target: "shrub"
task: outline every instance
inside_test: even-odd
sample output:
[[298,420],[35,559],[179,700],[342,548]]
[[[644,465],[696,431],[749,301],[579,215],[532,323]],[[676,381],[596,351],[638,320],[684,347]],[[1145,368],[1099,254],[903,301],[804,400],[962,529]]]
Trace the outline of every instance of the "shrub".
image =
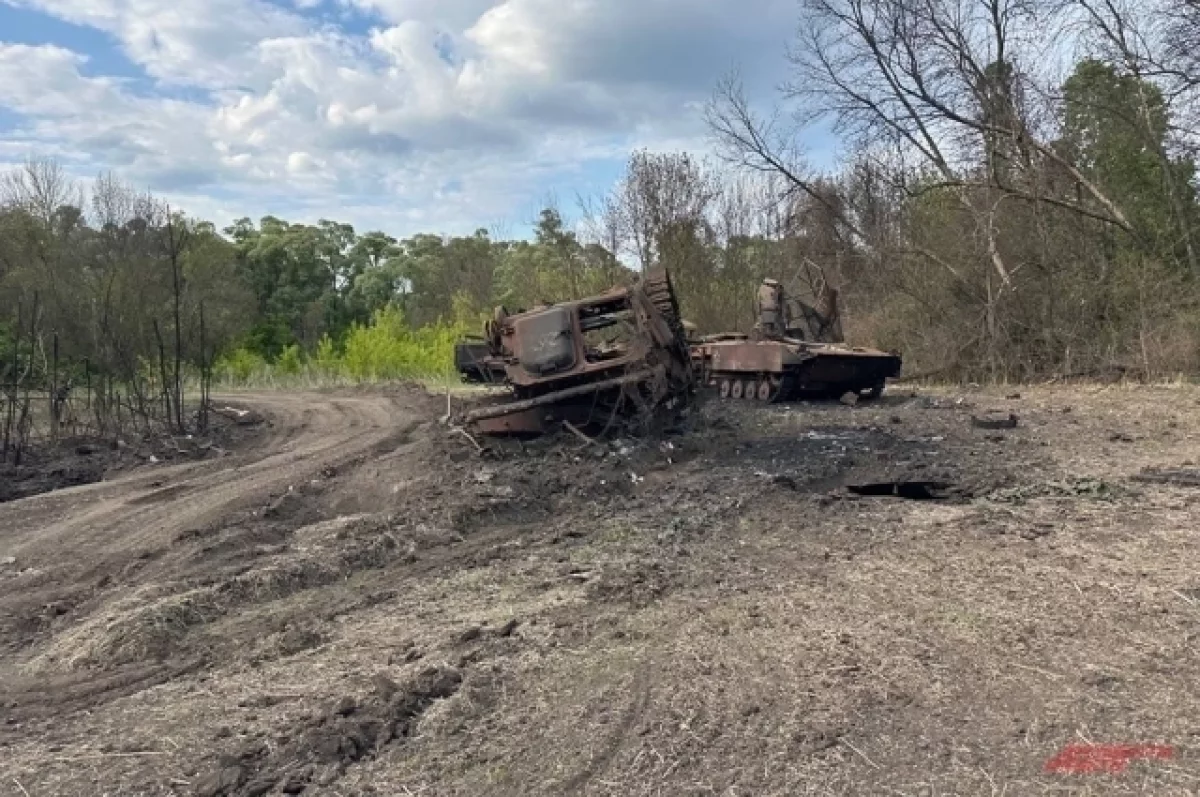
[[420,379],[452,379],[456,376],[453,357],[455,344],[465,333],[464,325],[440,323],[415,329],[408,326],[401,311],[392,308],[378,311],[369,325],[356,324],[349,329],[340,348],[328,334],[322,337],[311,357],[307,359],[298,345],[292,344],[283,349],[273,365],[268,365],[261,355],[244,346],[229,352],[216,365],[216,379],[227,384],[244,385],[258,378],[277,385],[279,380],[294,382],[305,377],[318,381],[346,377],[357,382]]
[[243,385],[256,375],[266,370],[267,364],[264,358],[256,352],[244,347],[240,347],[220,357],[216,364],[215,375],[220,381]]
[[342,366],[334,341],[329,335],[325,333],[319,342],[315,353],[310,363],[321,373],[327,375],[335,375],[340,372]]
[[300,348],[297,344],[291,344],[283,349],[276,362],[276,368],[282,374],[292,376],[300,373],[303,365],[302,356]]
[[438,377],[448,376],[454,372],[453,355],[455,342],[464,334],[456,325],[436,324],[413,330],[406,325],[399,310],[389,308],[378,312],[371,326],[354,325],[347,334],[342,361],[345,371],[351,378],[360,381]]

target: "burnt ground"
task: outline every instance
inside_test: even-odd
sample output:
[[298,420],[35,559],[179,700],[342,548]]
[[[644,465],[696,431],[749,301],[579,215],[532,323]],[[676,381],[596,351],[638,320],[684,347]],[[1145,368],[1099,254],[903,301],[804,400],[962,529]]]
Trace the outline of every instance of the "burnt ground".
[[[1190,473],[1200,459],[1200,390],[1071,387],[1002,391],[898,393],[864,405],[707,406],[688,431],[650,444],[624,440],[590,446],[574,437],[493,447],[486,455],[437,423],[445,402],[412,390],[243,395],[228,400],[271,419],[260,435],[223,458],[167,463],[0,506],[0,790],[20,795],[399,795],[1192,794],[1200,787],[1200,533],[1200,488],[1141,479],[1150,467]],[[1059,775],[1046,764],[1070,744],[1160,745],[1119,772]],[[978,428],[971,420],[993,413],[1019,415],[1016,429]]]
[[208,427],[202,434],[186,435],[128,433],[116,436],[64,434],[60,439],[51,441],[44,436],[22,451],[19,463],[14,452],[0,463],[0,504],[69,487],[92,484],[142,466],[175,461],[193,461],[226,456],[232,448],[248,446],[268,421],[257,414],[228,411],[212,413]]

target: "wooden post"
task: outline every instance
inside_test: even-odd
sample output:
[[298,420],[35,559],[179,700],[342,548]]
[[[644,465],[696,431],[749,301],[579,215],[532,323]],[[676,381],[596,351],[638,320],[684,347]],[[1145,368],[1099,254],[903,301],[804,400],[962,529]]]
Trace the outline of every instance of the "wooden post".
[[59,335],[57,331],[53,332],[51,377],[49,398],[50,406],[51,439],[57,442],[60,422],[61,407],[58,392]]
[[13,425],[15,421],[15,416],[17,392],[17,375],[19,367],[19,353],[23,320],[23,309],[21,297],[17,299],[17,320],[14,329],[14,335],[11,370],[9,376],[11,381],[6,390],[5,425],[3,443],[3,447],[0,451],[0,461],[6,462],[12,439]]

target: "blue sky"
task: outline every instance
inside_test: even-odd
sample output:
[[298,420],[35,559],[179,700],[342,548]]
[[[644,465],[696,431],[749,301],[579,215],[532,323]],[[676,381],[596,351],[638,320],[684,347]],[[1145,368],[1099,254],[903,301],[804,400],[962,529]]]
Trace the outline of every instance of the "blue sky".
[[[708,151],[701,109],[719,76],[736,66],[762,103],[785,76],[784,49],[798,16],[795,0],[0,0],[0,169],[34,155],[55,157],[83,181],[107,170],[221,225],[239,217],[272,214],[299,221],[332,218],[402,236],[420,231],[459,233],[499,224],[519,234],[549,196],[570,211],[577,195],[597,195],[612,187],[632,149]],[[829,160],[831,142],[825,136],[812,142],[816,161]]]

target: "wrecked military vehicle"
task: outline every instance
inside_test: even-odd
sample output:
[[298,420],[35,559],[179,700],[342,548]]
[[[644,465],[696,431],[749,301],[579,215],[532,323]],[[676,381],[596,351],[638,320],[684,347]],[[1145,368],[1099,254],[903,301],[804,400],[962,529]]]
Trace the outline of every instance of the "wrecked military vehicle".
[[579,300],[543,306],[512,315],[499,307],[485,329],[486,352],[477,343],[464,352],[458,370],[473,381],[501,381],[512,393],[498,403],[474,409],[461,418],[467,428],[487,434],[541,434],[558,425],[604,430],[617,422],[661,423],[690,402],[696,386],[686,336],[669,272],[661,268],[647,273],[637,284]]
[[883,393],[887,379],[900,376],[902,360],[899,354],[845,345],[836,290],[826,289],[821,310],[789,297],[779,282],[769,278],[760,285],[757,295],[757,322],[751,334],[709,335],[692,344],[692,362],[702,385],[716,388],[722,398],[754,400],[771,403],[807,398],[836,398],[849,394],[875,398]]

